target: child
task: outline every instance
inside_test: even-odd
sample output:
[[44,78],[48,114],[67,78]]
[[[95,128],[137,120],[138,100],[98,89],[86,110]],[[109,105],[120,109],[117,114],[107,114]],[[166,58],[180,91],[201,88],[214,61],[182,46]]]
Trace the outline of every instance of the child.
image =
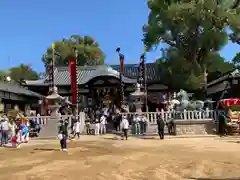
[[17,137],[15,135],[14,138],[13,136],[11,140],[12,148],[16,148],[20,147],[20,143],[17,141]]
[[21,146],[19,146],[20,144],[18,141],[16,136],[15,136],[11,138],[11,142],[7,144],[4,145],[4,147],[9,148],[17,148]]

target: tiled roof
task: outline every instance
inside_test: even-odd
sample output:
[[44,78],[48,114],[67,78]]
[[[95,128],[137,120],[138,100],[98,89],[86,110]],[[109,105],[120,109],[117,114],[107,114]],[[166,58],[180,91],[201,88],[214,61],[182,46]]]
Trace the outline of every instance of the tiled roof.
[[39,94],[29,90],[29,89],[22,87],[16,84],[12,84],[3,82],[0,82],[0,91],[8,92],[16,94],[28,96],[42,98],[40,97],[44,97],[43,96]]
[[[79,66],[78,69],[78,84],[84,84],[86,83],[90,80],[95,77],[102,76],[106,76],[106,75],[114,77],[119,78],[119,73],[120,65],[100,65],[98,66]],[[124,83],[130,83],[132,84],[137,82],[138,73],[138,69],[139,65],[137,64],[128,64],[124,65],[124,71],[122,79]],[[69,68],[67,67],[57,67],[54,72],[55,83],[58,85],[70,85],[70,77]],[[153,63],[149,63],[147,64],[146,65],[146,73],[147,81],[150,82],[155,82],[160,81],[160,73],[159,75],[157,64]],[[46,80],[43,84],[42,80],[37,80],[39,81],[26,81],[27,86],[28,85],[46,85],[47,81]]]
[[38,84],[39,86],[39,84],[48,85],[45,81],[45,79],[41,79],[39,80],[25,80],[25,83],[28,85],[34,85]]
[[[160,81],[160,75],[158,67],[156,63],[147,63],[146,66],[146,72],[147,82],[152,81],[157,82],[155,81]],[[127,64],[125,65],[124,66],[124,76],[137,79],[138,74],[138,70],[139,64]],[[118,71],[119,71],[120,67],[120,65],[111,65],[112,68]]]
[[237,69],[234,70],[229,72],[227,72],[227,73],[212,81],[207,84],[207,86],[211,86],[222,82],[230,78],[240,78],[240,71]]
[[[85,84],[92,79],[99,76],[110,76],[118,78],[120,73],[109,66],[105,66],[105,65],[103,66],[82,66],[78,67],[78,84]],[[55,81],[56,84],[59,85],[69,85],[70,83],[70,75],[68,67],[58,67],[54,73]],[[122,79],[124,83],[136,83],[136,79],[131,78],[123,76]]]

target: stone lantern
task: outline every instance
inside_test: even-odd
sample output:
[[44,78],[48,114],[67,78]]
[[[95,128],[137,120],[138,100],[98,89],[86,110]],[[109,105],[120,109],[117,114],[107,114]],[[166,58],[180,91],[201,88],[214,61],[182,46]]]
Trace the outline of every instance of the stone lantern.
[[146,95],[145,93],[141,91],[140,83],[139,85],[137,82],[136,86],[136,90],[132,93],[130,95],[131,101],[132,99],[134,106],[135,104],[136,111],[137,113],[141,113],[143,111],[141,110],[144,100],[144,99]]
[[62,107],[59,104],[61,99],[59,94],[58,93],[57,87],[53,87],[53,91],[51,95],[47,96],[46,98],[48,101],[48,106],[51,112],[51,117],[55,117],[54,118],[58,116],[58,112],[60,107]]

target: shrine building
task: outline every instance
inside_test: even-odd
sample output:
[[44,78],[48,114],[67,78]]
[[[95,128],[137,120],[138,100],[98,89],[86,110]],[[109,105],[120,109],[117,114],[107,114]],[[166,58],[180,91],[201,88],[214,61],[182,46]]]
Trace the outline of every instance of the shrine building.
[[[119,71],[120,67],[119,65],[100,65],[96,66],[78,66],[77,69],[78,100],[78,105],[82,108],[92,106],[101,103],[108,105],[118,105],[121,100],[121,90],[120,75]],[[156,111],[156,106],[160,101],[159,97],[163,96],[161,94],[168,92],[168,87],[161,83],[161,77],[159,72],[158,65],[154,63],[147,63],[145,75],[146,79],[146,84],[148,95],[148,103],[149,111]],[[54,81],[58,89],[58,93],[62,96],[67,98],[71,101],[71,82],[70,78],[69,67],[55,67],[54,72]],[[127,102],[130,93],[134,91],[137,81],[139,64],[125,64],[122,76],[122,82],[124,86],[124,96]],[[32,81],[26,80],[26,86],[31,90],[38,93],[43,95],[47,95],[49,90],[49,82],[48,78],[40,80]]]

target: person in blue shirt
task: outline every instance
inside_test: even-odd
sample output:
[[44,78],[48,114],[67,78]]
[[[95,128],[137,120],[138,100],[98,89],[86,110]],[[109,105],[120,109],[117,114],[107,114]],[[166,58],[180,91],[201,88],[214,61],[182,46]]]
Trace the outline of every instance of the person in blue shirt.
[[20,128],[21,132],[22,141],[27,142],[28,142],[29,133],[29,129],[26,124],[22,124],[24,123],[20,124],[19,130]]

